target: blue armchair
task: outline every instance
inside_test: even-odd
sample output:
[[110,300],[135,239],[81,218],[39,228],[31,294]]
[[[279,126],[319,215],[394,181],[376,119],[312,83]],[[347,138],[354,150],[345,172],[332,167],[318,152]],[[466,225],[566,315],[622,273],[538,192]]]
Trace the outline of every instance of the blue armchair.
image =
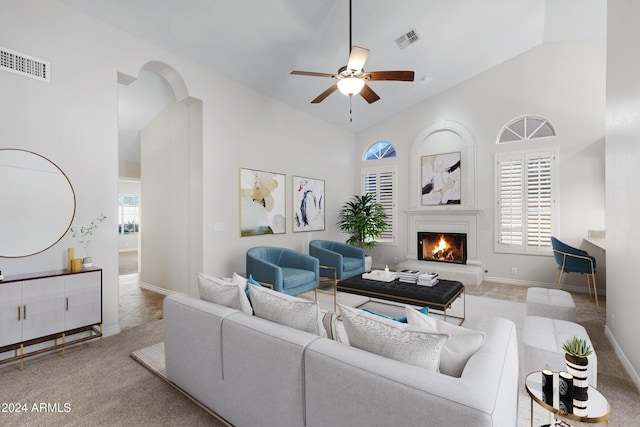
[[[309,244],[309,254],[318,259],[321,266],[332,267],[336,269],[336,280],[342,280],[363,273],[365,268],[365,251],[359,248],[344,243],[325,240],[312,240]],[[333,278],[333,272],[326,269],[321,269],[320,276]]]
[[559,289],[563,273],[574,273],[586,274],[588,290],[590,299],[591,299],[591,286],[593,283],[593,292],[595,296],[596,308],[599,313],[599,308],[598,299],[595,276],[596,268],[596,261],[594,257],[589,255],[586,251],[570,246],[560,241],[552,235],[551,240],[554,256],[558,269],[554,286]]
[[295,295],[317,289],[319,282],[319,264],[318,259],[294,250],[284,248],[263,246],[250,248],[246,253],[246,272],[247,276],[251,275],[257,281],[273,285],[273,290],[291,295]]

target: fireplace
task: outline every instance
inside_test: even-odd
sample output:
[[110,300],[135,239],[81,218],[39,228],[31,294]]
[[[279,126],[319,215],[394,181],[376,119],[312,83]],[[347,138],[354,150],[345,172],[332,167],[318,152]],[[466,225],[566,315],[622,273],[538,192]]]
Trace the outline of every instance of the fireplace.
[[417,233],[417,250],[418,260],[429,261],[433,261],[456,264],[466,264],[467,260],[467,233],[429,232],[421,231]]

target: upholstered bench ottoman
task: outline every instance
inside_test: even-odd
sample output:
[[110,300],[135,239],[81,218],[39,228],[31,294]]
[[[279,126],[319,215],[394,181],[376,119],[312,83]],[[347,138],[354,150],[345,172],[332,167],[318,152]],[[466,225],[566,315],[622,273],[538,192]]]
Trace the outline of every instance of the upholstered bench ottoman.
[[593,351],[588,357],[588,366],[587,377],[590,385],[597,388],[597,357],[585,328],[578,324],[567,321],[536,316],[526,316],[524,322],[522,336],[522,341],[524,346],[523,365],[523,378],[530,373],[538,370],[547,369],[557,372],[566,371],[565,355],[561,345],[569,338],[575,336],[585,339]]
[[573,299],[570,293],[561,290],[534,287],[527,289],[526,304],[526,316],[539,316],[574,322],[576,321],[576,307]]

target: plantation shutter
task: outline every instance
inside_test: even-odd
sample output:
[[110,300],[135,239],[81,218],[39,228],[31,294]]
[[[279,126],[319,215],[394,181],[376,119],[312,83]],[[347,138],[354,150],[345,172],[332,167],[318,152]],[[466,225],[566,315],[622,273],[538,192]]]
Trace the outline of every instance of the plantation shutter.
[[499,244],[502,246],[514,246],[521,247],[523,240],[523,209],[524,201],[523,164],[522,159],[509,159],[498,162],[499,174],[499,199],[498,203],[499,219]]
[[395,241],[395,177],[396,175],[395,168],[376,168],[374,169],[368,169],[363,171],[362,179],[363,191],[364,194],[372,194],[377,202],[383,206],[387,215],[387,228],[382,234],[378,240],[380,242],[391,242]]
[[527,164],[527,246],[531,248],[547,247],[551,247],[552,205],[552,187],[551,182],[552,178],[552,157],[548,155],[540,157],[528,158]]
[[496,183],[497,205],[496,226],[497,234],[496,251],[522,253],[548,253],[551,245],[550,240],[553,231],[554,213],[554,166],[556,157],[554,152],[526,152],[497,155],[496,170]]

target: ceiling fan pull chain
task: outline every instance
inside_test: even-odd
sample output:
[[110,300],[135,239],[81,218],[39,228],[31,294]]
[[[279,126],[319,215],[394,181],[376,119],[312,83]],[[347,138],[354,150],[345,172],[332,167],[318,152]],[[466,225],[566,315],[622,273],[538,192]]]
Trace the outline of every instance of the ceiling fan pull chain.
[[349,109],[350,123],[352,123],[352,96],[349,96]]

